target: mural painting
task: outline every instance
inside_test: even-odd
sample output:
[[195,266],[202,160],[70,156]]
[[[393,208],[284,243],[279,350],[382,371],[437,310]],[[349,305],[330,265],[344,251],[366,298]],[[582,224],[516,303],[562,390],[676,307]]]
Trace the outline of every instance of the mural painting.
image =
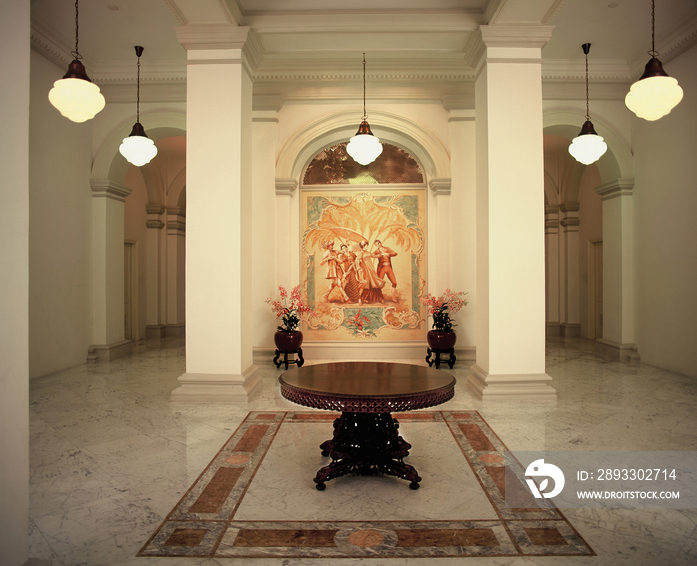
[[302,240],[303,284],[309,304],[318,315],[308,321],[303,329],[306,340],[422,340],[425,335],[424,315],[420,301],[425,285],[425,210],[423,189],[389,189],[360,191],[315,190],[303,192],[303,236]]

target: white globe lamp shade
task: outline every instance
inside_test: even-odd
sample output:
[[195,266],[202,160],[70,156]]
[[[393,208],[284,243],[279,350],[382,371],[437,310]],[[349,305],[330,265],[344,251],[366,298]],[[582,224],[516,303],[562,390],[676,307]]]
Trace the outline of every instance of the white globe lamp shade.
[[383,147],[378,138],[373,135],[366,120],[363,120],[356,135],[352,137],[347,145],[347,152],[355,161],[364,166],[373,162],[383,151]]
[[142,125],[137,122],[134,126],[131,135],[124,139],[119,149],[120,153],[124,156],[129,163],[139,167],[149,163],[157,154],[157,148],[152,140],[145,135]]
[[92,83],[87,76],[83,65],[75,59],[70,65],[67,73],[63,78],[55,82],[53,88],[49,91],[48,98],[52,105],[59,110],[62,115],[75,122],[80,123],[92,118],[105,107],[105,100],[98,86]]
[[649,121],[655,121],[668,114],[683,99],[683,91],[677,80],[667,75],[663,69],[660,61],[653,57],[646,66],[645,71],[641,78],[631,86],[630,91],[626,96],[625,101],[626,106],[639,117]]
[[575,138],[569,148],[569,152],[576,160],[585,165],[588,165],[598,160],[607,150],[607,146],[602,137],[597,135],[584,135]]
[[576,160],[585,165],[588,165],[598,160],[607,150],[607,145],[604,141],[603,137],[597,135],[591,122],[588,119],[584,124],[580,133],[577,137],[573,139],[572,143],[569,147],[569,152]]

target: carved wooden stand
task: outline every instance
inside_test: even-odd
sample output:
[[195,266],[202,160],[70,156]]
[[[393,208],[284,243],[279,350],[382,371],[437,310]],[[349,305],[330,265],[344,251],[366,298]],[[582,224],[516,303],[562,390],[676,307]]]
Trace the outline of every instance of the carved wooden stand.
[[[435,363],[436,369],[438,369],[441,363],[444,362],[448,364],[449,368],[451,368],[455,365],[456,357],[454,351],[454,347],[446,350],[434,350],[429,347],[427,350],[427,355],[425,359],[430,367]],[[449,354],[449,360],[441,360],[441,354]],[[436,356],[435,360],[431,360],[431,357],[434,352]]]
[[325,490],[325,482],[351,473],[363,475],[386,474],[409,480],[411,489],[418,489],[421,478],[414,467],[403,462],[403,458],[407,456],[411,447],[398,433],[399,423],[388,413],[361,413],[343,412],[340,418],[335,419],[333,438],[321,444],[322,456],[331,456],[332,462],[318,471],[314,481],[318,490]]
[[[289,364],[297,364],[298,367],[301,367],[304,363],[304,359],[302,353],[302,347],[297,350],[288,352],[282,352],[277,349],[275,351],[275,356],[273,362],[278,369],[283,363],[285,365],[285,369],[288,369]],[[297,354],[297,359],[288,359],[289,354]],[[283,354],[283,360],[279,361],[281,354]]]

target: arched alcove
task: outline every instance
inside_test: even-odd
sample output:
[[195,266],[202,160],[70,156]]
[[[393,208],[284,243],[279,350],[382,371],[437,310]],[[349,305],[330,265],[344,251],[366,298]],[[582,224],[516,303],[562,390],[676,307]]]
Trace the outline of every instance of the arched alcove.
[[[450,178],[450,158],[441,142],[429,131],[416,122],[402,116],[380,111],[371,112],[370,119],[371,130],[380,140],[402,148],[414,157],[430,179]],[[355,112],[346,111],[319,119],[298,130],[281,151],[277,162],[276,179],[298,179],[311,160],[323,149],[349,139],[356,133],[357,127]]]
[[[133,119],[120,123],[106,139],[95,156],[92,169],[91,180],[103,180],[107,179],[118,184],[123,184],[130,165],[118,151],[123,139],[129,135],[133,125]],[[161,139],[176,136],[186,135],[186,114],[182,112],[165,111],[142,114],[142,121],[147,127],[146,132],[149,138],[156,142]]]
[[[596,163],[603,182],[608,182],[620,178],[633,178],[633,163],[631,150],[629,146],[613,126],[600,118],[594,117],[593,122],[596,130],[604,139],[608,147],[607,151]],[[581,125],[586,121],[585,115],[580,111],[566,110],[562,111],[549,111],[544,113],[543,120],[543,133],[549,135],[555,135],[563,137],[570,141],[579,135]]]

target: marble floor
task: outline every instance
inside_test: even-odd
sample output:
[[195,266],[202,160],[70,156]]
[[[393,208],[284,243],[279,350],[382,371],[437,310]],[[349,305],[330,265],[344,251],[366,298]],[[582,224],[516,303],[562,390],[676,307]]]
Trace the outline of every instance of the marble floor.
[[[94,565],[159,565],[163,566],[233,564],[261,566],[350,566],[354,564],[389,566],[420,566],[433,563],[433,558],[391,559],[216,559],[135,557],[138,551],[250,411],[292,411],[300,408],[280,397],[275,379],[282,372],[269,363],[258,366],[264,385],[248,404],[236,406],[171,404],[168,397],[185,369],[184,339],[147,340],[136,346],[132,355],[112,362],[81,366],[32,381],[30,393],[31,437],[30,518],[30,557],[63,566]],[[615,450],[634,451],[697,450],[697,380],[641,364],[619,364],[594,354],[593,343],[582,339],[549,338],[547,350],[547,370],[560,397],[556,403],[523,401],[477,401],[465,387],[469,367],[460,361],[451,372],[459,379],[455,398],[437,409],[477,410],[511,450]],[[697,563],[697,509],[652,510],[564,509],[564,514],[598,555],[591,557],[438,558],[438,565],[480,564],[501,566],[548,565],[685,565]]]

